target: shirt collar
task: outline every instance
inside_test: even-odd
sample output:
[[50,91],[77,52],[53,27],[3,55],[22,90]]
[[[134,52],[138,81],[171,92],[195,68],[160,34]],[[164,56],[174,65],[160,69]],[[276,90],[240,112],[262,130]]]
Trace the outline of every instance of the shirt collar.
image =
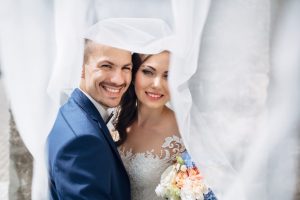
[[82,93],[83,91],[83,95],[84,93],[87,97],[93,104],[96,108],[100,114],[104,121],[106,121],[109,116],[107,109],[104,108],[101,104],[96,101],[89,95],[80,88],[79,89]]

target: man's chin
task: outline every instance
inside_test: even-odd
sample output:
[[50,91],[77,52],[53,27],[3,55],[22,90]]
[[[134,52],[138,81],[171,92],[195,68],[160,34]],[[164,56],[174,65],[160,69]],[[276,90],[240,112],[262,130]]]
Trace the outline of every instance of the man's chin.
[[109,108],[112,108],[116,107],[120,104],[120,100],[119,99],[117,100],[111,101],[107,101],[102,103],[103,105]]

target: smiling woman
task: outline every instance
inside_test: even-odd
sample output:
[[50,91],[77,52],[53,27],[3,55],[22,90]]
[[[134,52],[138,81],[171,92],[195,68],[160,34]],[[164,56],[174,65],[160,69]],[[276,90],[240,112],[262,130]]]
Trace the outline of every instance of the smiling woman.
[[142,54],[133,54],[133,83],[129,88],[128,92],[125,93],[125,97],[130,95],[131,98],[123,98],[121,104],[120,112],[117,119],[116,128],[120,136],[120,140],[118,141],[120,154],[130,179],[131,185],[132,200],[142,199],[146,200],[150,199],[153,200],[160,199],[154,191],[162,173],[167,167],[171,165],[177,155],[183,152],[185,148],[182,142],[176,122],[174,113],[166,104],[170,99],[168,83],[168,76],[170,51],[163,51],[157,54],[146,55]]
[[142,64],[137,71],[134,82],[135,88],[135,92],[137,96],[139,104],[142,104],[148,107],[156,108],[166,104],[170,99],[167,77],[168,78],[169,59],[170,53],[166,51],[158,54],[147,56],[142,56],[141,59]]

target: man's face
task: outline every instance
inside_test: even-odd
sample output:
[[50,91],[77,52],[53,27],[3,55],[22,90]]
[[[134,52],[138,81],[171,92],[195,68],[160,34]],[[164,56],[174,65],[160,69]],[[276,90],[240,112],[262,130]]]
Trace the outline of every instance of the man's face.
[[88,58],[83,67],[83,76],[81,82],[81,89],[91,96],[95,100],[99,103],[106,107],[114,107],[118,106],[123,95],[128,88],[131,81],[131,73],[132,67],[131,52],[99,44],[91,43],[89,46],[89,51]]

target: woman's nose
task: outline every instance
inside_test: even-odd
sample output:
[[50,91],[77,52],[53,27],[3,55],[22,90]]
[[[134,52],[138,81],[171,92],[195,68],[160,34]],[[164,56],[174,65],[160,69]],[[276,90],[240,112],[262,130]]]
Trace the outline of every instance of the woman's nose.
[[161,86],[161,78],[159,77],[155,77],[153,81],[153,85],[152,83],[153,87],[158,88]]

